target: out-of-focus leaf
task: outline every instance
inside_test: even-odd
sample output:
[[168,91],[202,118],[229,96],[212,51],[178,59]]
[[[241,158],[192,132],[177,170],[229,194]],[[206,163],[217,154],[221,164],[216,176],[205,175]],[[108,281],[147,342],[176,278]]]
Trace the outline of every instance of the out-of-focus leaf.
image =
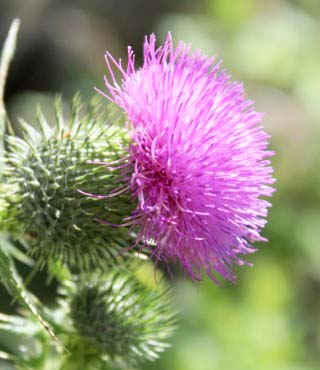
[[[0,62],[0,170],[3,165],[3,156],[4,150],[3,139],[5,131],[6,126],[7,116],[4,101],[4,94],[6,82],[10,64],[13,58],[15,51],[18,32],[20,25],[20,19],[15,19],[12,23],[2,50]],[[1,170],[0,175],[1,177]]]

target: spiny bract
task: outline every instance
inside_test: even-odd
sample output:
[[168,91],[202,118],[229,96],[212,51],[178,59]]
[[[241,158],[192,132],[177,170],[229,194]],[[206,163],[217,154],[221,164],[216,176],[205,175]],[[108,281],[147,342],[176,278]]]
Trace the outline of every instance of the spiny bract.
[[[123,156],[123,149],[127,142],[126,134],[121,125],[119,112],[108,117],[104,107],[103,111],[97,98],[93,99],[86,111],[78,95],[73,102],[71,118],[67,120],[63,116],[61,100],[57,99],[55,106],[56,120],[51,127],[39,110],[37,117],[38,130],[21,120],[24,133],[22,138],[12,135],[6,137],[8,150],[6,160],[5,172],[6,192],[1,196],[9,203],[10,221],[4,226],[9,228],[11,224],[20,226],[20,231],[29,243],[31,252],[42,268],[48,261],[61,261],[80,269],[89,269],[92,264],[105,266],[115,261],[121,248],[125,246],[126,232],[110,228],[102,229],[93,219],[106,212],[112,219],[117,220],[127,213],[131,206],[126,196],[115,197],[103,206],[97,199],[85,197],[77,190],[94,190],[103,188],[107,193],[114,187],[114,183],[118,180],[117,171],[108,171],[104,168],[92,166],[89,161],[114,161]],[[113,126],[109,123],[112,118]]]

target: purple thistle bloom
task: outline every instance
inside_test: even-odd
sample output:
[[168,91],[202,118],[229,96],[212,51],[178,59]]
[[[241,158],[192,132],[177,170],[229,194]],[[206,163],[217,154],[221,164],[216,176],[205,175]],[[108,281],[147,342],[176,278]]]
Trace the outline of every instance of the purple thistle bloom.
[[[137,240],[150,249],[157,261],[171,262],[180,261],[193,279],[201,279],[203,271],[217,283],[217,274],[233,282],[236,278],[232,270],[232,264],[241,265],[245,263],[239,256],[254,252],[251,242],[267,240],[259,234],[266,223],[265,219],[270,203],[260,197],[272,195],[272,168],[268,159],[274,153],[268,150],[268,137],[260,123],[263,115],[254,110],[253,101],[247,100],[241,83],[231,81],[226,71],[220,69],[221,62],[215,63],[215,58],[204,56],[199,52],[190,53],[190,47],[181,42],[174,49],[170,33],[163,46],[156,48],[156,39],[154,35],[145,38],[143,67],[135,69],[133,50],[128,47],[128,61],[126,69],[107,52],[106,61],[111,80],[105,78],[108,94],[100,93],[121,107],[127,115],[130,134],[129,160],[133,169],[127,181],[133,198],[137,201],[137,207],[130,219],[132,226],[137,231]],[[122,75],[121,87],[117,82],[113,70],[113,64]]]

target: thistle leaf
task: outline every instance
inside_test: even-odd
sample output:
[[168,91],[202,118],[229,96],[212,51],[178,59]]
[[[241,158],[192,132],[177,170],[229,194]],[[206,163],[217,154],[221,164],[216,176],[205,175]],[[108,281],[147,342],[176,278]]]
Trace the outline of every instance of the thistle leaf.
[[4,103],[4,94],[7,77],[10,65],[14,55],[16,47],[17,37],[20,25],[20,19],[15,19],[12,23],[6,40],[4,44],[3,49],[1,54],[0,67],[0,176],[1,178],[3,163],[3,152],[4,154],[3,137],[5,132],[7,117],[6,111]]
[[22,284],[21,280],[15,268],[12,258],[5,252],[6,244],[10,245],[10,241],[3,235],[0,234],[0,280],[3,284],[9,293],[15,299],[32,313],[41,325],[48,333],[55,342],[61,345],[61,343],[55,335],[49,325],[42,317],[38,311],[35,305],[32,301],[36,301],[35,297],[26,291]]

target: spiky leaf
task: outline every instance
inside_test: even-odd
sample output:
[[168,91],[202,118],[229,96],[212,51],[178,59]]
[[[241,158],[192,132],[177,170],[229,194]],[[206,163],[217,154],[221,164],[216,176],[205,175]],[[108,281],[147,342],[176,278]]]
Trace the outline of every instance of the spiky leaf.
[[15,268],[13,261],[9,255],[4,251],[11,247],[9,239],[4,234],[0,234],[0,281],[6,288],[9,293],[15,299],[31,312],[41,325],[57,343],[60,343],[58,339],[53,332],[50,327],[47,323],[42,317],[35,305],[31,300],[36,301],[35,297],[33,296],[25,290],[18,274]]

